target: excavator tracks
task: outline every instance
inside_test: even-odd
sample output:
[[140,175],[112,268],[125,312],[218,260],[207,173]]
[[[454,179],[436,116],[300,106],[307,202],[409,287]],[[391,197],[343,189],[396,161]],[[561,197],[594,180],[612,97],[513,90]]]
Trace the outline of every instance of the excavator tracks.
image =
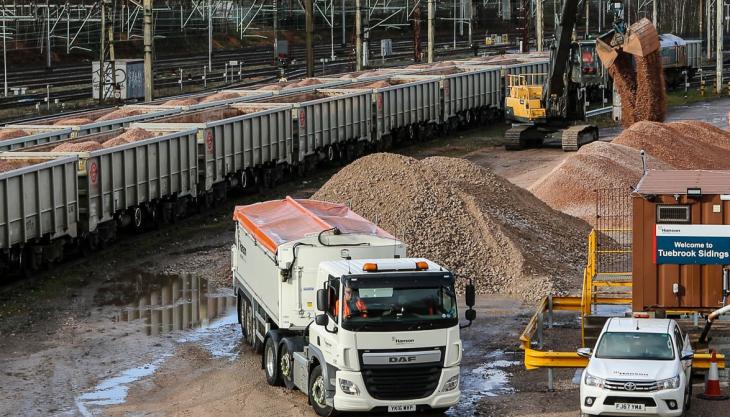
[[536,139],[536,134],[539,135],[537,128],[533,125],[524,125],[520,126],[514,126],[505,132],[505,149],[509,151],[514,151],[521,150],[529,146],[531,146]]
[[562,131],[561,140],[563,151],[577,151],[581,146],[598,140],[598,127],[591,125],[574,125]]

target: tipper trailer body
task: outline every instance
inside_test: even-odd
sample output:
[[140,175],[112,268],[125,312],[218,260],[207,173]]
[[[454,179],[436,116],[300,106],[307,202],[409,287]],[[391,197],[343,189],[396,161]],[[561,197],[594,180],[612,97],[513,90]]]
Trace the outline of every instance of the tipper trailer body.
[[[308,395],[314,410],[321,416],[328,416],[337,411],[417,411],[446,409],[459,401],[459,369],[462,353],[453,274],[433,262],[420,258],[406,258],[406,245],[342,205],[311,200],[287,199],[272,201],[235,208],[236,239],[232,249],[233,286],[238,299],[238,314],[245,339],[259,351],[263,350],[262,365],[269,383],[298,389]],[[471,320],[475,317],[470,308],[467,318]],[[473,286],[467,290],[473,300]],[[467,305],[474,305],[468,294]]]

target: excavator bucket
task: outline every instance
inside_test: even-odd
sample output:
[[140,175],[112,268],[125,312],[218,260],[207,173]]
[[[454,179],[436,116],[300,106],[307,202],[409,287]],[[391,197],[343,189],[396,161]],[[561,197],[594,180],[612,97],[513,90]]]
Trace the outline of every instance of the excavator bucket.
[[617,50],[618,46],[613,46],[615,37],[622,37],[622,35],[618,34],[613,30],[609,31],[596,39],[596,49],[602,64],[607,69],[612,67],[615,60],[618,56]]
[[625,35],[617,33],[613,30],[597,38],[597,51],[604,66],[609,69],[612,66],[620,51],[643,57],[648,55],[658,50],[660,46],[658,34],[656,28],[650,20],[643,18],[629,27]]

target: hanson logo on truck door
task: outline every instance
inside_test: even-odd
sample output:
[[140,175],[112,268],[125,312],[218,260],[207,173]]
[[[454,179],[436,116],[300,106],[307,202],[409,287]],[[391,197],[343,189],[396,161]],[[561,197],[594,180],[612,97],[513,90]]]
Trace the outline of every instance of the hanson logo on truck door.
[[706,264],[725,265],[730,264],[730,225],[666,225],[656,225],[654,260],[656,264]]

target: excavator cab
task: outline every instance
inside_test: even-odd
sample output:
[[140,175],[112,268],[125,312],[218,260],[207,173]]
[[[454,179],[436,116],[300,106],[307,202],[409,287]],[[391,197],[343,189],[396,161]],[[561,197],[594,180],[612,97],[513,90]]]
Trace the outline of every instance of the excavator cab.
[[655,27],[650,20],[643,18],[627,28],[624,19],[623,1],[619,0],[611,0],[609,3],[609,11],[613,13],[614,17],[614,22],[613,29],[597,38],[596,43],[597,52],[602,62],[606,69],[610,69],[621,52],[627,53],[637,56],[645,57],[658,50],[660,46],[658,34]]
[[546,120],[546,109],[542,101],[543,89],[543,80],[547,74],[523,74],[519,75],[508,75],[507,78],[509,91],[505,101],[506,116],[508,120],[511,120],[524,123],[544,123]]

